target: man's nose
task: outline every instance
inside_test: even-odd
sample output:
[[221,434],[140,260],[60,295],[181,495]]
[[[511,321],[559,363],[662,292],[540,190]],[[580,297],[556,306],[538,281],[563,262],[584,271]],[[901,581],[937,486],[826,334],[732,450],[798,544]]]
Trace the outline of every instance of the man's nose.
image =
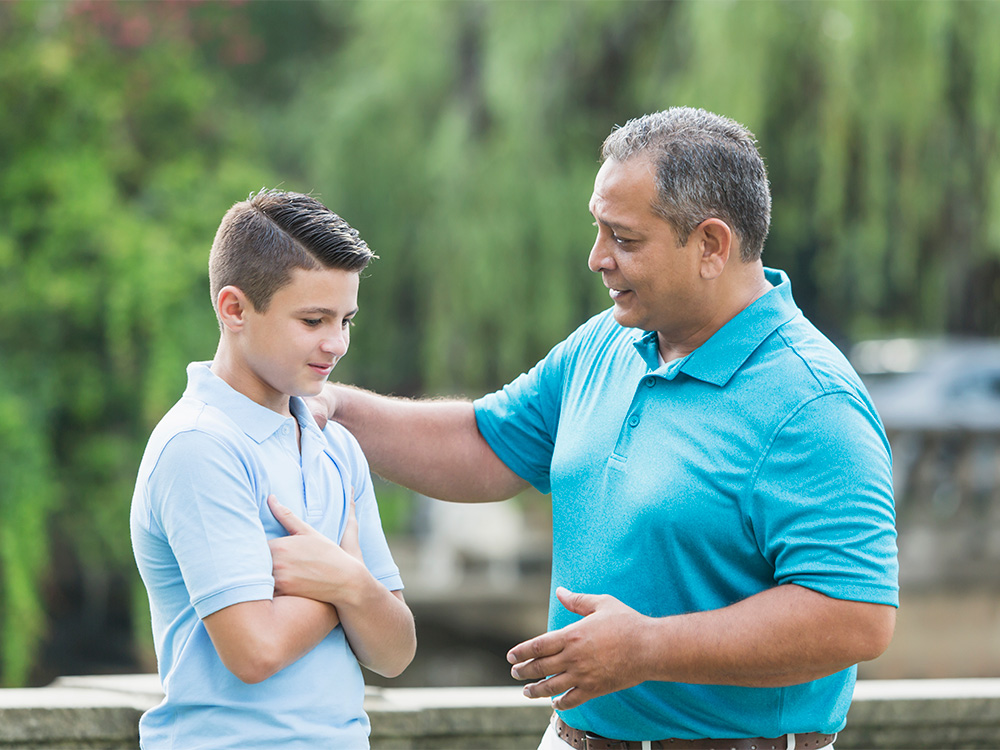
[[591,271],[597,273],[611,269],[613,265],[610,254],[605,250],[605,243],[602,238],[598,236],[590,252],[588,260],[588,266]]

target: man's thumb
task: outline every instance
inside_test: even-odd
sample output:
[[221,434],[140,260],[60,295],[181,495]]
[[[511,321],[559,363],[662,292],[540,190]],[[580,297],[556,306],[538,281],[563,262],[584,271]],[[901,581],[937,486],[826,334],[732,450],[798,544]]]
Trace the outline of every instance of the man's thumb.
[[556,591],[557,598],[567,610],[579,615],[586,616],[591,614],[596,611],[598,598],[593,595],[572,592],[565,588],[560,586]]

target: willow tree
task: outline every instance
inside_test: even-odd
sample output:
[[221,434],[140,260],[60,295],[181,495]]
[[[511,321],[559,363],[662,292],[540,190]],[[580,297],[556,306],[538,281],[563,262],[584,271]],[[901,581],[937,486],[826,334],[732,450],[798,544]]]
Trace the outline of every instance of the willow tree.
[[800,304],[837,340],[900,332],[1000,332],[1000,170],[995,167],[1000,113],[1000,4],[993,2],[639,2],[556,0],[509,2],[94,3],[0,3],[0,281],[0,664],[6,683],[24,682],[48,618],[41,590],[46,570],[79,569],[98,602],[110,580],[133,582],[126,513],[138,459],[149,430],[183,388],[183,363],[211,355],[216,333],[205,290],[205,253],[218,218],[231,203],[265,184],[313,192],[357,227],[380,255],[362,286],[359,328],[339,375],[354,382],[400,393],[480,393],[517,375],[577,325],[609,304],[601,281],[585,267],[594,232],[587,209],[601,142],[614,123],[672,105],[702,106],[739,119],[756,132],[771,175],[775,212],[764,261],[790,272]]
[[[1000,290],[983,276],[1000,254],[1000,178],[994,165],[1000,119],[999,3],[735,2],[336,3],[324,5],[327,23],[339,30],[339,43],[302,75],[283,132],[301,155],[296,172],[359,225],[382,256],[365,288],[352,372],[360,383],[403,391],[477,391],[503,382],[528,366],[567,331],[608,303],[600,283],[584,266],[592,238],[586,206],[597,167],[597,148],[611,126],[633,116],[677,104],[705,107],[739,119],[756,132],[770,170],[775,202],[766,262],[789,270],[801,304],[839,342],[878,334],[957,331],[1000,334],[996,309]],[[979,279],[975,309],[964,286]]]
[[[270,179],[266,170],[252,166],[253,140],[236,118],[218,110],[226,91],[204,70],[191,35],[193,18],[180,6],[61,3],[5,3],[0,6],[0,252],[0,636],[0,678],[4,684],[23,684],[31,675],[38,644],[60,603],[74,594],[60,577],[82,591],[96,630],[86,637],[100,638],[110,596],[127,600],[135,580],[128,529],[128,509],[139,456],[151,427],[182,391],[186,361],[211,357],[217,330],[207,291],[207,252],[219,218],[229,205]],[[142,613],[146,599],[136,594],[136,610]]]

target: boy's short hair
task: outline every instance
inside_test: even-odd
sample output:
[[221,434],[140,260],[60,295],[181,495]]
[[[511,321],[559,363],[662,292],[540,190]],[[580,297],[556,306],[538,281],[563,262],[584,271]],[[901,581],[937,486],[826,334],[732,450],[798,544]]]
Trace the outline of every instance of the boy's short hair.
[[212,245],[209,263],[209,277],[213,306],[217,305],[218,293],[224,286],[233,285],[242,290],[256,311],[265,313],[275,292],[290,281],[292,268],[311,270],[328,268],[359,272],[376,256],[349,224],[314,197],[299,193],[264,189],[231,207],[222,220]]

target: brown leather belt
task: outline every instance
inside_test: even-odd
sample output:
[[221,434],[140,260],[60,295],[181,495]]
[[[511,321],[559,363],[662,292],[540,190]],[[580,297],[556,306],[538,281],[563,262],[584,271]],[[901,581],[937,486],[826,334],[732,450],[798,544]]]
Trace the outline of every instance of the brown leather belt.
[[[665,739],[652,741],[645,747],[651,750],[790,750],[786,735],[778,738],[700,739]],[[555,727],[558,737],[579,750],[644,750],[644,744],[640,741],[627,741],[610,739],[572,728],[556,716]],[[794,750],[814,750],[828,746],[835,741],[837,734],[808,733],[794,734],[795,739]]]

